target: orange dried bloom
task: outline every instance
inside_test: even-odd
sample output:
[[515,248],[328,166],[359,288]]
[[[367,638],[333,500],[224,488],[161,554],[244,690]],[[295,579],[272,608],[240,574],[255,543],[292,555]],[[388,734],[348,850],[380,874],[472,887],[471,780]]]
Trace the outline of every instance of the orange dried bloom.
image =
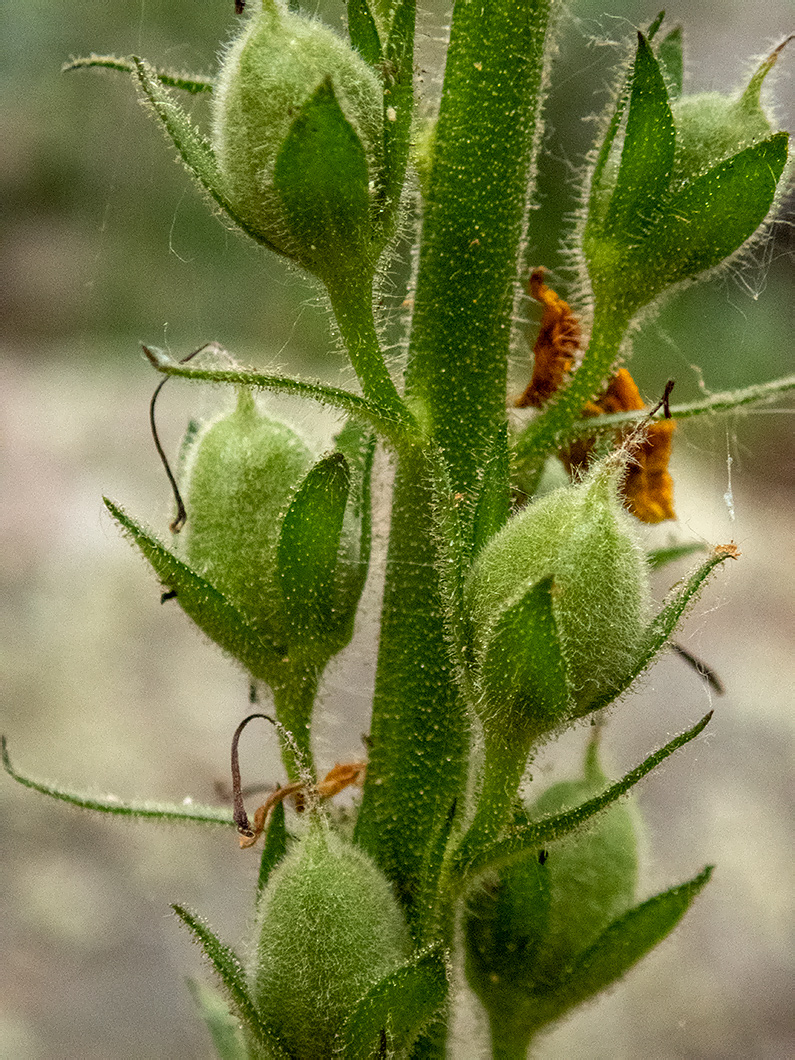
[[544,268],[533,270],[529,282],[529,294],[544,306],[538,335],[534,347],[534,365],[532,379],[526,390],[516,402],[517,407],[541,407],[560,387],[573,366],[576,354],[580,346],[581,336],[579,322],[567,303],[544,283]]
[[[672,446],[672,435],[675,425],[674,420],[666,419],[649,424],[642,439],[637,443],[622,488],[627,508],[641,521],[652,524],[676,518],[673,503],[673,481],[667,469]],[[642,410],[646,406],[635,383],[626,368],[620,368],[609,384],[605,392],[593,402],[588,402],[583,411],[583,416],[595,416],[620,412]],[[573,444],[563,457],[570,470],[586,465],[593,443],[586,441]],[[617,431],[619,444],[626,438],[629,430]]]
[[[534,366],[530,384],[515,404],[519,407],[541,408],[561,386],[573,367],[581,339],[579,322],[567,303],[544,283],[544,268],[533,270],[529,283],[529,294],[543,305],[542,321],[534,347]],[[676,518],[673,503],[673,481],[668,470],[675,421],[666,418],[648,425],[642,439],[636,445],[622,488],[627,508],[642,522],[655,523]],[[584,405],[583,417],[644,409],[645,405],[636,384],[627,370],[620,368],[601,397]],[[587,466],[593,447],[593,440],[583,439],[574,443],[560,454],[569,471]],[[627,429],[617,431],[617,443],[621,444],[631,432]]]

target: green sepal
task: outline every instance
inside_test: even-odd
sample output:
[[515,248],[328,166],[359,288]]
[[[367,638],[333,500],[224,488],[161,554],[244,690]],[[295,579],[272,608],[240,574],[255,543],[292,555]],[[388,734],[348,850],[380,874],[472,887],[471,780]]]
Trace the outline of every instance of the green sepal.
[[202,631],[222,649],[241,662],[252,675],[271,683],[282,675],[284,651],[268,640],[245,615],[208,581],[181,560],[108,498],[103,499],[110,513],[150,563],[162,584],[176,594],[180,606]]
[[196,979],[188,978],[186,982],[190,993],[210,1033],[215,1050],[220,1060],[252,1060],[240,1027],[239,1020],[230,1013],[228,1004],[219,992]]
[[604,932],[576,961],[569,971],[548,994],[537,994],[538,1008],[537,1029],[593,997],[614,983],[656,946],[673,930],[712,875],[713,867],[709,866],[692,880],[659,894],[634,908],[612,923]]
[[589,711],[596,711],[608,705],[627,690],[632,683],[650,664],[667,643],[671,635],[687,611],[695,602],[708,577],[716,567],[730,558],[735,558],[734,550],[717,548],[712,550],[711,555],[683,581],[674,587],[663,607],[645,630],[633,665],[612,688],[608,689],[589,705]]
[[708,546],[702,542],[687,542],[684,543],[656,548],[648,551],[646,555],[647,562],[651,570],[656,570],[680,559],[707,550]]
[[535,856],[542,847],[578,829],[594,816],[625,794],[644,777],[678,749],[699,735],[713,715],[711,710],[701,721],[675,738],[648,757],[638,766],[598,795],[572,810],[514,828],[509,834],[482,848],[479,852],[454,866],[461,887],[483,873],[516,863],[526,858]]
[[368,163],[364,147],[357,132],[345,116],[337,100],[331,80],[328,76],[302,107],[277,155],[274,170],[274,185],[282,201],[291,238],[299,249],[301,262],[323,277],[337,270],[351,268],[357,271],[367,262],[373,262]]
[[377,439],[375,435],[354,420],[349,420],[335,439],[336,448],[346,459],[350,474],[350,489],[348,510],[353,518],[359,525],[357,572],[347,590],[354,608],[361,594],[368,574],[372,547],[372,473]]
[[186,168],[200,186],[221,208],[237,228],[253,239],[278,253],[284,253],[251,227],[235,212],[223,191],[223,183],[212,146],[193,124],[187,114],[160,82],[156,70],[137,56],[131,56],[136,77],[143,95],[164,127],[165,131],[177,150]]
[[389,974],[369,989],[356,1006],[343,1027],[338,1054],[346,1060],[370,1060],[374,1057],[389,1056],[408,1056],[411,1047],[423,1029],[445,1006],[449,988],[448,971],[443,952],[438,946],[426,951]]
[[666,35],[657,49],[657,57],[670,99],[675,99],[681,96],[683,88],[684,67],[683,56],[683,34],[681,26],[677,26]]
[[287,850],[288,834],[286,828],[284,802],[279,800],[271,812],[260,861],[257,885],[257,894],[261,893],[265,888],[272,872],[286,854]]
[[657,15],[649,26],[646,32],[646,39],[650,42],[654,39],[662,24],[665,17],[665,11],[661,10]]
[[219,940],[203,920],[180,905],[174,904],[172,908],[181,921],[185,924],[201,947],[221,982],[230,1001],[256,1045],[264,1049],[269,1060],[290,1060],[289,1056],[266,1026],[250,995],[242,963],[232,949]]
[[231,827],[234,823],[231,812],[224,807],[208,806],[191,802],[178,803],[158,802],[147,800],[123,800],[114,795],[99,796],[73,790],[52,782],[38,779],[19,772],[13,767],[8,753],[6,737],[1,737],[3,768],[11,778],[25,787],[78,808],[111,815],[142,820],[151,820],[159,823],[194,824]]
[[[193,74],[181,74],[152,68],[154,75],[162,85],[188,92],[189,94],[212,93],[214,86],[214,78]],[[137,72],[135,63],[131,59],[112,56],[102,56],[94,54],[87,57],[81,57],[64,64],[61,68],[62,72],[92,68],[102,68],[129,73],[135,75]]]
[[666,88],[658,62],[645,37],[639,33],[637,51],[633,71],[632,86],[624,142],[616,181],[604,221],[600,226],[608,236],[622,243],[633,243],[647,231],[651,220],[659,210],[660,202],[668,186],[674,162],[676,134]]
[[335,586],[344,516],[350,488],[350,474],[344,455],[338,452],[325,457],[312,467],[298,489],[283,519],[277,550],[277,569],[291,645],[296,644],[312,656],[312,646],[306,642],[335,632],[341,621],[349,617],[348,613],[341,615],[335,605]]
[[382,49],[377,25],[367,0],[347,0],[347,15],[348,31],[352,45],[370,65],[375,66],[382,60]]
[[648,299],[670,285],[714,267],[738,250],[764,220],[773,202],[788,156],[788,133],[779,132],[723,161],[685,186],[666,204],[665,211],[642,245],[627,253],[626,270],[637,275],[634,282],[647,292]]
[[484,724],[502,726],[504,717],[521,717],[525,726],[535,737],[549,732],[565,719],[571,702],[559,632],[553,609],[554,578],[550,576],[536,583],[521,597],[502,611],[489,637],[479,668],[478,681],[484,695]]

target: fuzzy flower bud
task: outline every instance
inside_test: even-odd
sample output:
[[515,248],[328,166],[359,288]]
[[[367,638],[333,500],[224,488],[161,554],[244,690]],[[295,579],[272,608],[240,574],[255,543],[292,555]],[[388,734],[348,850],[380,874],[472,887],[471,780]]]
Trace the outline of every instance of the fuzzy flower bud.
[[[560,1002],[549,1003],[579,958],[611,924],[633,905],[637,880],[637,825],[635,809],[624,801],[608,808],[590,827],[541,852],[537,858],[495,874],[471,897],[464,923],[467,979],[489,1014],[495,1043],[502,1039],[513,1042],[512,1056],[522,1054],[518,1046],[554,1013],[560,1015]],[[555,784],[526,812],[532,820],[575,808],[604,789],[606,782],[593,745],[589,750],[583,779]]]
[[645,36],[640,33],[625,120],[626,96],[620,98],[594,168],[583,241],[585,260],[597,303],[627,319],[670,286],[714,268],[738,251],[760,228],[774,202],[787,159],[788,134],[774,131],[760,104],[761,83],[776,61],[779,49],[761,65],[739,98],[712,93],[682,97],[665,64],[671,65],[670,48],[657,56]]
[[519,714],[538,736],[551,731],[564,721],[582,715],[631,668],[646,622],[649,572],[632,523],[617,494],[624,467],[613,458],[596,466],[580,483],[551,492],[523,510],[484,548],[473,567],[466,589],[471,655],[481,689],[484,725],[493,718],[497,726]]
[[368,989],[403,963],[410,955],[410,941],[405,921],[386,879],[364,853],[340,839],[320,820],[314,820],[308,833],[276,869],[263,895],[255,966],[252,970],[254,1000],[266,1022],[296,1060],[314,1060],[333,1056],[345,1020]]
[[318,21],[284,9],[274,0],[265,0],[225,54],[214,95],[214,147],[230,205],[258,239],[323,277],[342,264],[368,264],[373,254],[372,186],[381,164],[383,90],[371,67],[345,42]]

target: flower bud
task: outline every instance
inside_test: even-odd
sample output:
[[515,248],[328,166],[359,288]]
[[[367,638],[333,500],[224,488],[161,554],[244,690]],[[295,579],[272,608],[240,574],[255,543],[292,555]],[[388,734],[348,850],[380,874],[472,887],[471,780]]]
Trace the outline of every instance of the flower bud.
[[225,55],[214,94],[214,145],[228,202],[256,238],[322,276],[353,258],[355,264],[372,255],[371,183],[377,178],[381,162],[383,90],[371,67],[349,45],[316,20],[283,9],[275,0],[265,0]]
[[[471,656],[483,694],[484,723],[494,715],[498,725],[519,713],[538,735],[552,731],[560,722],[586,714],[591,704],[631,669],[644,630],[648,592],[648,569],[631,520],[617,495],[624,467],[613,458],[596,465],[580,483],[555,490],[523,509],[487,544],[475,562],[467,584],[465,598],[470,635]],[[563,671],[563,696],[555,687],[555,657]],[[548,588],[546,618],[538,612],[545,584]]]
[[251,973],[254,1000],[265,1021],[295,1060],[314,1060],[335,1055],[335,1045],[346,1019],[367,990],[410,957],[410,941],[405,921],[389,885],[374,863],[362,852],[335,835],[322,820],[315,819],[309,831],[274,872],[262,897],[256,964]]
[[[502,1035],[516,1043],[528,1038],[548,1017],[544,995],[553,997],[557,984],[567,975],[581,954],[616,920],[630,908],[634,899],[637,879],[637,825],[634,807],[623,801],[602,812],[591,826],[540,852],[538,858],[504,870],[489,879],[470,901],[464,923],[466,944],[466,973],[470,984],[487,1009],[495,1041]],[[526,812],[534,820],[576,807],[601,792],[607,785],[593,745],[589,750],[583,779],[554,784]],[[521,1049],[515,1047],[510,1055],[521,1055]]]
[[761,83],[776,61],[777,51],[762,64],[739,99],[714,93],[671,98],[662,67],[648,40],[640,33],[622,142],[618,140],[626,97],[620,98],[595,165],[583,239],[584,254],[596,301],[627,320],[670,286],[714,268],[739,250],[761,226],[774,202],[787,159],[788,135],[773,132],[760,104]]
[[250,391],[241,390],[235,410],[212,423],[193,441],[187,456],[187,508],[189,515],[184,533],[187,561],[237,607],[266,635],[271,644],[286,646],[287,627],[277,573],[277,549],[281,523],[293,495],[312,462],[310,450],[291,428],[259,412]]

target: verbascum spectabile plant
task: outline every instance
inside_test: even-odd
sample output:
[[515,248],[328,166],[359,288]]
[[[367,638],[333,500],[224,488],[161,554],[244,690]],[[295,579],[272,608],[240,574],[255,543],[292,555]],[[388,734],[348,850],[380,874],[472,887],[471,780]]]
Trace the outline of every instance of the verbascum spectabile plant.
[[[262,839],[255,914],[239,955],[192,910],[173,907],[209,959],[225,1009],[207,999],[202,1011],[223,1060],[308,1060],[442,1057],[449,1054],[451,992],[466,989],[488,1017],[492,1055],[500,1060],[527,1057],[540,1033],[615,983],[673,930],[709,880],[711,867],[657,895],[639,896],[640,814],[628,793],[644,776],[702,732],[711,715],[654,751],[624,777],[609,779],[601,764],[607,722],[632,706],[619,704],[658,657],[716,569],[740,554],[732,542],[708,548],[685,540],[665,553],[648,553],[640,526],[676,518],[669,462],[675,424],[779,396],[794,386],[791,376],[685,406],[672,404],[670,389],[645,401],[627,368],[631,337],[680,286],[713,274],[761,239],[776,217],[787,182],[789,137],[769,114],[767,77],[783,54],[777,47],[733,95],[684,91],[681,29],[658,18],[632,40],[581,183],[579,214],[562,237],[572,266],[569,290],[538,266],[530,270],[539,151],[555,149],[542,135],[541,118],[561,26],[556,0],[455,0],[437,112],[416,108],[414,0],[347,0],[347,38],[291,2],[250,0],[213,79],[171,74],[138,57],[90,56],[67,65],[125,71],[221,222],[286,260],[323,292],[358,386],[339,387],[237,365],[212,345],[181,361],[147,345],[149,362],[163,376],[227,385],[236,402],[217,417],[190,425],[172,481],[179,507],[170,532],[148,528],[113,500],[109,513],[189,619],[249,676],[263,710],[240,721],[232,747],[234,808],[108,802],[34,780],[4,761],[20,783],[99,812],[227,827],[245,848]],[[375,688],[365,761],[318,770],[312,724],[326,667],[350,643],[371,561],[373,455],[380,445],[395,467]],[[250,822],[243,805],[236,744],[252,718],[267,719],[281,750],[284,779]],[[378,297],[399,237],[416,236],[402,373],[385,354]],[[593,728],[581,774],[528,798],[527,768],[544,745],[582,723]],[[319,446],[270,412],[264,392],[295,395],[337,411],[340,429]],[[525,343],[513,323],[523,286],[543,308],[523,396],[509,393],[507,359]],[[655,604],[650,571],[700,549],[699,563]],[[198,129],[180,101],[180,92],[210,92],[213,112],[207,130]],[[333,798],[352,785],[363,789],[344,813]]]

